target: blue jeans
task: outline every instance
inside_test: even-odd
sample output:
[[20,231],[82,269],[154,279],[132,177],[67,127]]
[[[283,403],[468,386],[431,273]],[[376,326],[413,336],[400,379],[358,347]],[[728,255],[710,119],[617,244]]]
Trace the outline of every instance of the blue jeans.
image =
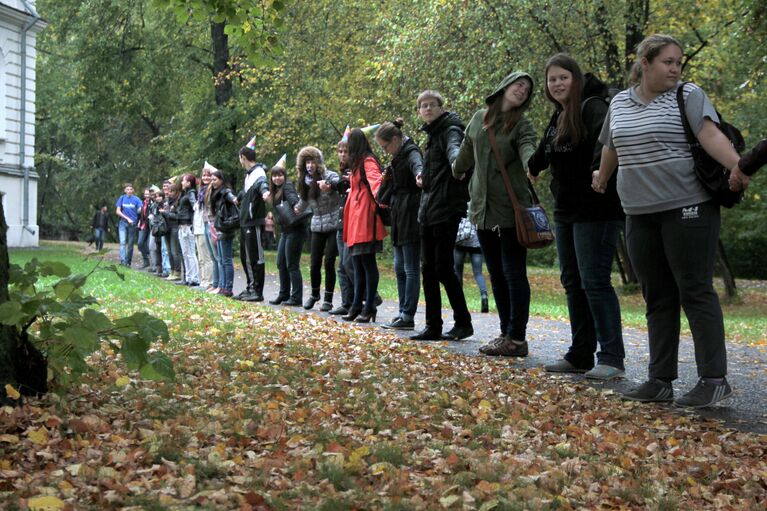
[[526,340],[526,329],[529,317],[530,295],[530,287],[526,272],[526,258],[527,250],[518,243],[515,228],[503,228],[495,231],[482,229],[478,229],[478,236],[489,274],[495,302],[499,315],[501,333],[509,335],[514,340]]
[[161,249],[161,259],[162,273],[169,274],[171,271],[171,267],[169,255],[169,249],[167,245],[167,240],[165,236],[160,237]]
[[363,298],[365,302],[365,312],[369,314],[376,311],[375,299],[380,275],[377,266],[376,253],[356,255],[351,257],[354,268],[354,299],[352,305],[352,310],[361,310]]
[[303,284],[300,263],[301,252],[305,236],[305,232],[302,228],[283,232],[278,245],[277,256],[277,263],[279,274],[279,297],[286,298],[290,298],[294,301],[302,301],[303,291]]
[[343,240],[343,230],[339,229],[336,238],[339,258],[339,262],[337,274],[342,300],[342,306],[348,310],[351,308],[354,296],[353,277],[353,268],[350,257],[348,253],[348,247]]
[[102,250],[104,242],[104,229],[98,228],[94,228],[94,239],[95,249],[98,251]]
[[413,320],[417,308],[420,290],[420,241],[419,241],[394,247],[394,270],[396,275],[398,292],[400,317],[404,320]]
[[484,260],[482,256],[481,252],[470,252],[457,246],[454,250],[455,270],[460,282],[463,283],[463,269],[466,257],[469,257],[472,268],[473,276],[480,291],[481,297],[487,297],[487,288],[485,279],[482,270]]
[[120,244],[120,262],[124,265],[130,266],[132,262],[133,246],[136,240],[136,228],[135,224],[128,224],[124,219],[119,222],[118,228]]
[[150,233],[149,229],[145,229],[141,230],[138,230],[138,238],[137,245],[138,249],[141,254],[143,259],[146,264],[149,264],[149,247],[148,245],[149,241]]
[[234,272],[233,259],[233,238],[225,239],[221,239],[219,238],[217,242],[219,273],[219,286],[221,290],[231,291],[233,287]]
[[578,368],[591,369],[594,365],[594,354],[599,343],[600,350],[597,356],[598,363],[624,369],[625,354],[622,333],[620,305],[611,281],[611,269],[623,221],[568,222],[556,221],[556,244],[561,273],[561,282],[565,290],[571,326],[572,344],[564,358]]

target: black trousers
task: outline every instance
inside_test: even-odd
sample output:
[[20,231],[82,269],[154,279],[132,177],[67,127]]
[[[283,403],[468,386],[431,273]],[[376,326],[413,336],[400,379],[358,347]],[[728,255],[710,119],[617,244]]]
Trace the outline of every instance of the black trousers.
[[425,320],[428,328],[441,330],[443,322],[441,315],[442,301],[441,303],[440,283],[444,286],[446,294],[453,312],[455,324],[459,326],[467,326],[471,324],[471,316],[468,310],[462,284],[455,273],[453,251],[460,218],[456,217],[447,222],[421,227],[421,255],[422,285],[426,304],[425,309]]
[[727,363],[722,310],[713,283],[713,270],[720,225],[719,206],[709,201],[703,203],[661,212],[641,215],[628,215],[626,221],[626,235],[628,251],[640,282],[646,305],[650,356],[649,373],[650,378],[676,379],[680,330],[680,305],[687,316],[693,339],[698,375],[702,377],[718,378],[726,375]]
[[325,292],[332,295],[334,291],[336,279],[335,261],[337,256],[336,231],[332,231],[326,233],[316,232],[312,232],[311,239],[311,257],[310,274],[312,293],[314,297],[319,297],[318,293],[321,285],[321,271],[324,258],[325,280]]
[[265,265],[263,243],[264,233],[265,229],[263,225],[249,226],[241,227],[240,250],[241,263],[246,276],[246,291],[263,297],[263,292],[265,277]]

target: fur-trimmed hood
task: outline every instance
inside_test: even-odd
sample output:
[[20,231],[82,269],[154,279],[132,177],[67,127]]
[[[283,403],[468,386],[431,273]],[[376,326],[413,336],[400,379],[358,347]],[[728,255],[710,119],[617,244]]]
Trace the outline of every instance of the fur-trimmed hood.
[[316,161],[320,170],[324,171],[325,167],[323,154],[320,149],[313,146],[305,146],[298,152],[296,163],[297,175],[301,176],[305,175],[306,168],[306,160],[312,159]]

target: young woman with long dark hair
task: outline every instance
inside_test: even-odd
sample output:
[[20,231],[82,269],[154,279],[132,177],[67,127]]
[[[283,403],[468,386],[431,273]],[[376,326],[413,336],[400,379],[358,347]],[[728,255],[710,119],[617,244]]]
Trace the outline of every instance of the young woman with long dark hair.
[[[620,233],[624,224],[624,216],[615,186],[615,179],[611,179],[606,194],[597,194],[591,187],[591,172],[598,167],[602,146],[598,139],[608,107],[606,85],[591,74],[584,75],[575,60],[566,54],[556,54],[546,64],[544,72],[546,79],[545,94],[555,109],[537,150],[527,165],[533,180],[547,167],[552,172],[551,189],[555,202],[556,244],[561,273],[561,282],[565,290],[571,326],[572,344],[561,360],[545,367],[548,372],[586,373],[587,378],[607,380],[622,376],[624,372],[624,350],[619,302],[611,281],[612,263]],[[595,368],[593,355],[600,346]]]
[[[477,227],[477,234],[490,277],[492,289],[500,320],[500,335],[480,348],[480,352],[490,356],[528,356],[526,329],[529,317],[530,289],[526,271],[527,249],[519,244],[515,227],[515,212],[501,172],[505,171],[520,204],[530,205],[532,201],[524,166],[535,150],[535,133],[532,123],[523,115],[531,103],[533,82],[531,76],[523,72],[513,72],[504,78],[485,101],[487,107],[476,111],[466,130],[466,134],[453,168],[453,175],[460,179],[473,169],[469,184],[471,198],[468,215],[469,220]],[[503,171],[499,166],[488,135],[491,130],[495,137],[498,151],[503,162]]]
[[[375,196],[381,183],[381,166],[374,154],[366,136],[359,128],[354,128],[349,136],[348,151],[349,166],[352,170],[349,193],[344,211],[344,242],[348,245],[354,269],[354,297],[351,309],[343,319],[348,321],[367,322],[375,322],[376,314],[376,296],[379,279],[376,257],[376,253],[382,251],[382,242],[387,234],[385,227],[376,209]],[[363,310],[363,299],[366,305]]]

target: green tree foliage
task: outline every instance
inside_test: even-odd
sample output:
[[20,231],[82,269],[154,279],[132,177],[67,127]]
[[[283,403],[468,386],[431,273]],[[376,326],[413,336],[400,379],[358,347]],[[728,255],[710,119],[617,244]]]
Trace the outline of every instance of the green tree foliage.
[[[85,225],[93,191],[117,196],[125,179],[142,185],[182,170],[199,169],[205,159],[229,173],[234,184],[240,180],[235,151],[255,133],[259,158],[271,165],[285,151],[291,161],[300,147],[309,143],[322,148],[333,166],[335,144],[347,122],[356,127],[403,116],[408,133],[423,142],[414,108],[416,94],[428,88],[441,90],[449,107],[467,120],[498,81],[513,68],[531,72],[537,83],[530,116],[541,130],[553,106],[543,97],[543,63],[556,51],[569,51],[584,67],[618,88],[625,87],[635,44],[648,33],[663,32],[677,36],[686,46],[685,77],[701,84],[725,116],[742,129],[750,145],[767,134],[765,80],[767,15],[762,1],[748,0],[733,2],[682,0],[673,4],[648,0],[579,0],[566,5],[552,0],[427,0],[420,2],[384,2],[308,0],[252,2],[223,0],[40,0],[38,8],[51,24],[42,35],[38,85],[41,210],[44,225]],[[758,177],[745,204],[725,214],[723,237],[736,268],[767,236],[762,198],[767,191]],[[211,23],[224,23],[229,57],[225,71],[216,70]],[[231,94],[223,105],[216,102],[215,90],[222,77],[231,81]]]

